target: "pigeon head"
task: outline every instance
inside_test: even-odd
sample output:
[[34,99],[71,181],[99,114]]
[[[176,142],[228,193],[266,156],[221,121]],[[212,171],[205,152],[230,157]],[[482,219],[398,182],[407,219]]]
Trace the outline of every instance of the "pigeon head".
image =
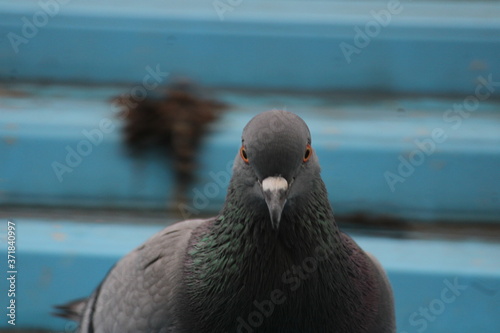
[[319,168],[318,161],[311,146],[311,134],[306,124],[299,116],[286,111],[274,110],[259,114],[252,119],[243,130],[242,143],[239,154],[236,158],[235,169],[244,174],[238,177],[244,178],[244,189],[250,197],[250,201],[265,202],[268,208],[272,229],[278,229],[283,212],[292,202],[311,191],[312,179],[319,176]]

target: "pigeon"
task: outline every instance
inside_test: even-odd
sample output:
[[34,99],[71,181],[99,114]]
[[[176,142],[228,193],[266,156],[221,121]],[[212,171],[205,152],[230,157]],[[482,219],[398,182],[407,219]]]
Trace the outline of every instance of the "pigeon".
[[89,298],[80,300],[58,307],[61,315],[80,322],[79,333],[225,333],[390,333],[396,331],[393,294],[387,275],[376,258],[361,249],[350,237],[338,229],[320,172],[319,160],[312,146],[310,132],[305,122],[292,112],[273,110],[257,114],[244,128],[240,148],[236,155],[224,205],[218,215],[212,218],[187,220],[165,228],[119,261]]

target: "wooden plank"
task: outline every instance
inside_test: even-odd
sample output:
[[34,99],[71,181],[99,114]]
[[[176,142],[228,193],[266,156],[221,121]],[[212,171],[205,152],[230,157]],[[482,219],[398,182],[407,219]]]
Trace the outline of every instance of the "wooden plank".
[[492,75],[495,82],[500,81],[500,66],[497,58],[500,53],[500,7],[496,2],[476,3],[409,3],[396,0],[385,2],[350,2],[268,1],[231,2],[230,9],[221,16],[214,7],[214,1],[153,1],[82,1],[46,0],[58,4],[48,9],[35,2],[14,2],[2,0],[0,4],[0,34],[3,38],[0,50],[0,80],[40,80],[83,82],[142,82],[148,67],[172,75],[185,75],[212,86],[250,88],[306,90],[372,91],[438,94],[467,94],[476,87],[478,76]]
[[[485,333],[497,333],[500,329],[500,322],[496,316],[500,299],[500,268],[498,258],[500,244],[474,240],[449,241],[424,239],[399,239],[361,235],[354,233],[353,237],[366,250],[376,255],[388,272],[396,297],[398,332],[415,332],[424,328],[428,333],[472,332],[478,329]],[[88,295],[95,288],[114,262],[162,228],[161,224],[98,224],[81,221],[16,218],[18,242],[18,275],[17,288],[18,316],[16,328],[43,328],[61,332],[72,324],[49,315],[52,305]],[[4,249],[7,241],[1,236],[0,245]],[[1,320],[0,328],[9,327],[5,320]],[[3,290],[7,280],[1,279],[0,284]],[[2,224],[3,231],[6,220]]]
[[[217,95],[232,106],[212,128],[200,152],[198,180],[188,192],[191,197],[186,206],[171,208],[189,218],[205,211],[218,211],[223,202],[233,160],[237,152],[242,128],[253,115],[274,108],[284,108],[303,116],[313,133],[313,144],[322,164],[322,172],[337,216],[363,214],[371,217],[474,222],[498,222],[500,215],[500,180],[498,173],[500,162],[500,103],[491,99],[478,102],[476,109],[467,112],[465,98],[447,99],[400,97],[362,97],[283,93],[263,93],[218,91]],[[124,124],[110,98],[128,91],[125,87],[78,87],[20,85],[8,90],[12,96],[4,96],[0,109],[0,205],[31,205],[165,209],[172,197],[174,185],[169,163],[154,159],[136,160],[128,155],[122,143],[121,129]],[[454,105],[462,105],[462,113],[453,111]]]

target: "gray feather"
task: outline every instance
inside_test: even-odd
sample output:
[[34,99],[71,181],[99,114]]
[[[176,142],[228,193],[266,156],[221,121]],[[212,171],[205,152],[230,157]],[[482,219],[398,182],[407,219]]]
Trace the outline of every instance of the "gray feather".
[[96,291],[89,297],[80,322],[80,333],[117,332],[171,332],[175,326],[175,312],[174,295],[182,277],[182,262],[187,244],[193,230],[206,220],[189,220],[172,225],[154,236],[142,245],[120,260],[111,271]]
[[60,317],[76,321],[81,321],[84,309],[86,305],[87,299],[78,299],[66,304],[54,306],[56,310],[52,315]]

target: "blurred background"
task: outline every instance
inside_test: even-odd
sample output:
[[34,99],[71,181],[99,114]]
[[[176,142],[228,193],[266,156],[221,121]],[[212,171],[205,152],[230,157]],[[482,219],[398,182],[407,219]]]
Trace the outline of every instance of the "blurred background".
[[[398,332],[500,332],[500,3],[496,1],[423,1],[187,0],[99,0],[0,0],[0,224],[1,268],[0,331],[19,330],[57,332],[74,332],[75,324],[50,316],[51,306],[89,295],[117,260],[159,230],[176,221],[215,215],[221,209],[244,125],[258,112],[280,108],[296,113],[308,123],[338,224],[365,249],[377,255],[389,275],[396,298]],[[9,246],[15,246],[15,262],[7,262]],[[15,299],[15,317],[9,316],[11,300]]]

